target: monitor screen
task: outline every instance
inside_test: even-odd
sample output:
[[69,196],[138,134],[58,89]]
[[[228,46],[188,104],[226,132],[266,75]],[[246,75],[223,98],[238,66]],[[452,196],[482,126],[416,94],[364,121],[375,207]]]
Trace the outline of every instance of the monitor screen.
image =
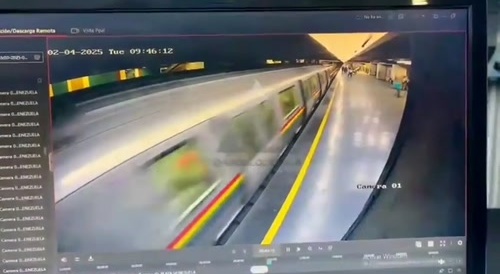
[[176,273],[180,274],[229,273],[465,273],[466,181],[466,156],[467,10],[414,10],[385,11],[229,12],[167,13],[3,14],[0,32],[0,263],[3,273]]

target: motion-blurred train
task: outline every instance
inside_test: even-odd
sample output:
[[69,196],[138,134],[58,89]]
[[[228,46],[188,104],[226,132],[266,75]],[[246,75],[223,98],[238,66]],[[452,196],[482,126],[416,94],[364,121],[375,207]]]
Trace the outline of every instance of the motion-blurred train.
[[[88,114],[88,136],[59,152],[55,152],[54,161],[55,165],[56,209],[61,251],[85,251],[92,241],[101,239],[111,245],[120,245],[128,240],[126,229],[147,223],[148,227],[141,226],[140,231],[154,235],[154,231],[143,231],[156,226],[166,229],[166,223],[173,230],[171,234],[187,225],[222,188],[239,177],[245,193],[253,193],[269,173],[300,127],[302,127],[332,83],[339,68],[334,66],[308,66],[299,68],[253,73],[195,84],[147,96],[138,101],[126,102]],[[145,249],[150,249],[146,242],[159,242],[163,244],[172,239],[166,236],[139,240]],[[122,241],[112,242],[111,237],[123,237]],[[107,221],[101,224],[95,223],[99,218]],[[76,240],[86,234],[87,239]],[[134,234],[135,239],[141,238]]]

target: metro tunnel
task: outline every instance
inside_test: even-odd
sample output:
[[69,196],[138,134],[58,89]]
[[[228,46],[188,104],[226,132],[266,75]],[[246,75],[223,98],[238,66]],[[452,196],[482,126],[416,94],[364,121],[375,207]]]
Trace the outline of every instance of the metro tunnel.
[[[164,58],[146,54],[137,59],[112,56],[89,62],[77,57],[51,60],[51,90],[54,150],[51,156],[55,182],[58,248],[60,252],[123,252],[234,244],[267,244],[417,237],[459,236],[464,233],[463,203],[464,187],[457,187],[463,168],[463,155],[457,155],[457,146],[463,145],[460,134],[460,102],[451,101],[453,94],[428,88],[426,80],[414,68],[430,68],[423,58],[435,58],[431,53],[414,50],[419,41],[418,34],[358,33],[354,34],[312,34],[275,36],[229,37],[177,38],[164,41],[151,39],[133,42],[144,48],[180,52]],[[90,48],[104,41],[59,39],[49,46],[57,48],[73,43]],[[103,47],[116,48],[127,41],[111,41]],[[444,99],[452,111],[441,113]]]

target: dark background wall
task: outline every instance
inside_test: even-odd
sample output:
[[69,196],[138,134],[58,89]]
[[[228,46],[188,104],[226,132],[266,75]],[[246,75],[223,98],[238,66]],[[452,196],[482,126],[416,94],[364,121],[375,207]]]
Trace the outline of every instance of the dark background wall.
[[[487,274],[493,274],[500,273],[500,256],[500,209],[489,209],[488,212],[487,254]],[[488,0],[488,38],[489,56],[490,58],[497,43],[497,34],[499,27],[500,20],[498,20],[500,7],[498,0]]]

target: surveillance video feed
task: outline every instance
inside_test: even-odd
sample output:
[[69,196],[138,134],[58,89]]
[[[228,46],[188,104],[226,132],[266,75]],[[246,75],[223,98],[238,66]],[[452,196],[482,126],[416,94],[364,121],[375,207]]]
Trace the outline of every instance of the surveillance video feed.
[[309,34],[163,37],[64,37],[48,39],[48,51],[53,150],[50,157],[54,177],[56,226],[58,251],[62,253],[125,252],[152,250],[177,250],[190,247],[247,244],[270,244],[451,236],[465,236],[465,134],[463,81],[466,69],[464,55],[465,35],[461,33],[310,33]]
[[[400,270],[409,262],[434,273],[464,267],[465,241],[466,144],[467,12],[414,10],[405,13],[380,11],[387,19],[352,12],[256,13],[197,13],[195,18],[186,13],[113,13],[113,20],[106,14],[3,14],[0,37],[0,273],[118,273],[141,274],[287,273],[347,271],[368,271],[367,264],[385,271],[391,262]],[[435,12],[443,24],[431,23]],[[333,267],[329,262],[333,259],[340,259]],[[181,24],[164,24],[167,19]]]

